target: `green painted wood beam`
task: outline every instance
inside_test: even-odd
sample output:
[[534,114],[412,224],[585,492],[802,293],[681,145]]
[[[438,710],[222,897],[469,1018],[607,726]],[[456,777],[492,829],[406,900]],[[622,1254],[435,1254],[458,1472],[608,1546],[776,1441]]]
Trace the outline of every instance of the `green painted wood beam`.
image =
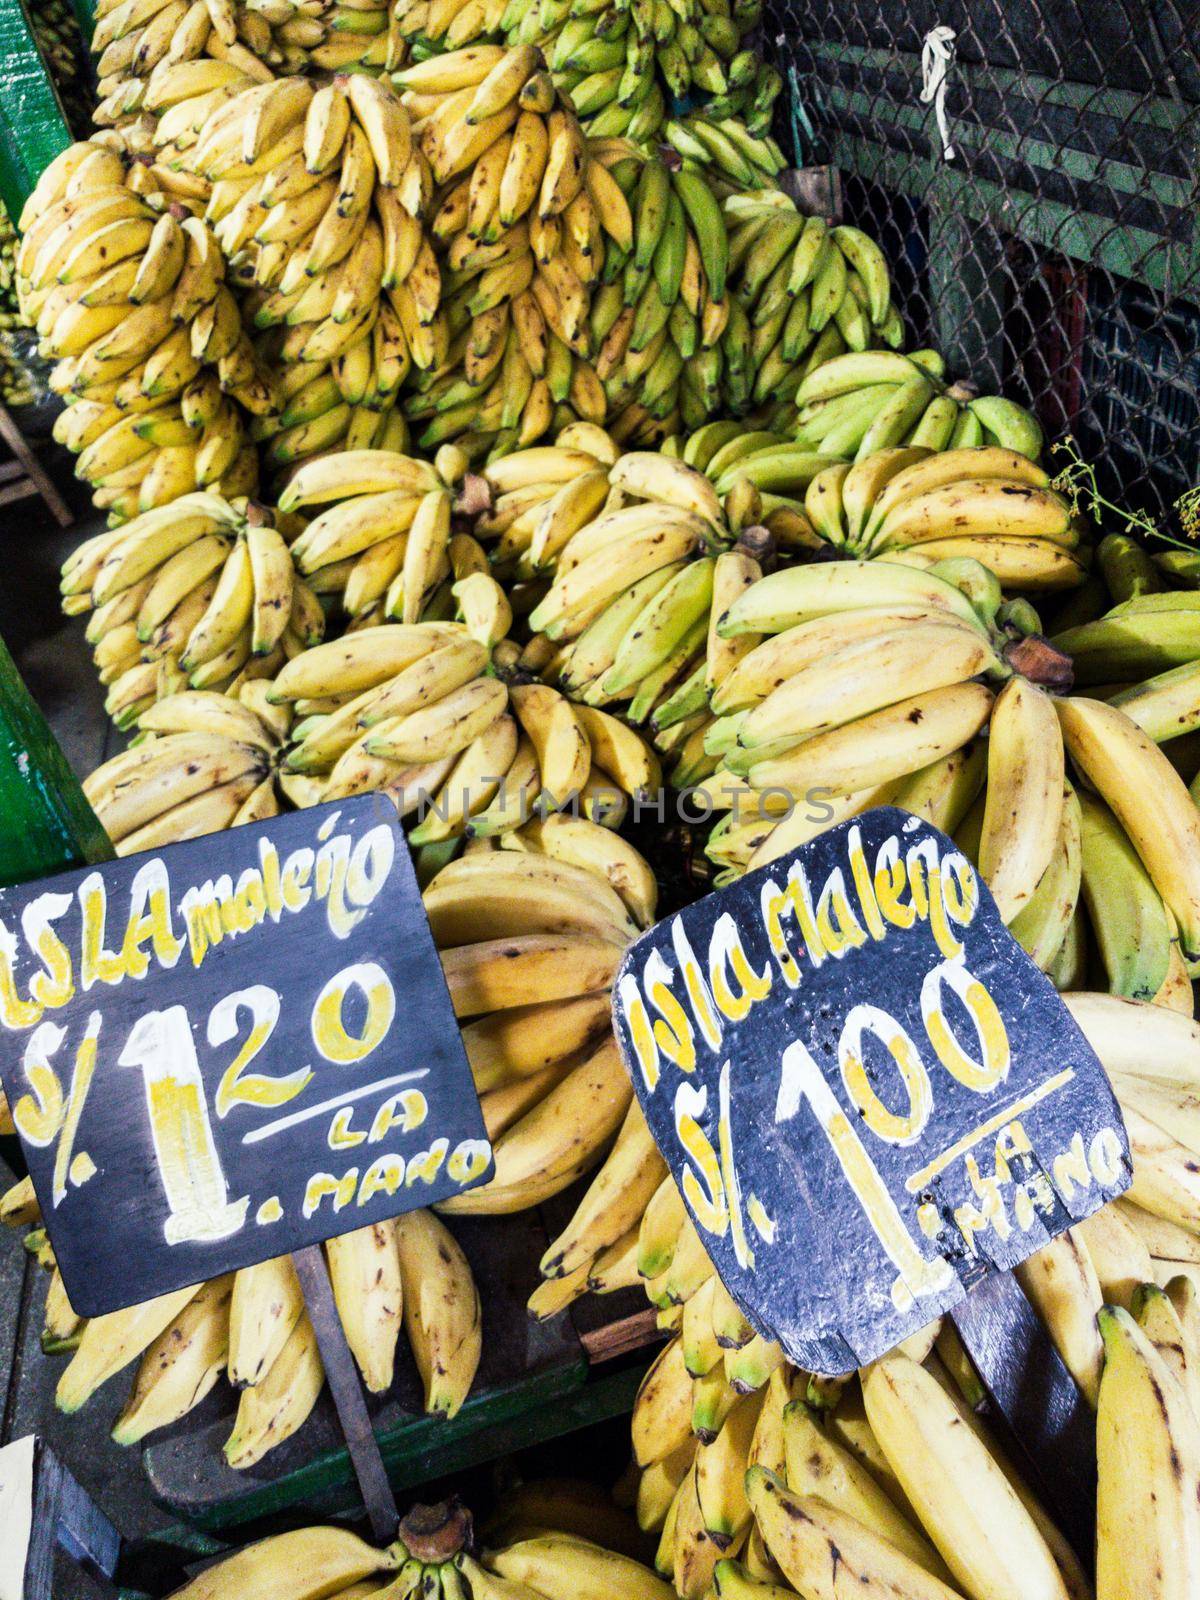
[[0,639],[0,818],[0,884],[8,885],[48,875],[90,862],[112,859],[112,847],[41,712],[27,690],[6,647]]
[[934,207],[955,208],[970,217],[1045,248],[1144,284],[1162,294],[1177,295],[1200,284],[1200,221],[1194,225],[1191,239],[1179,243],[1142,229],[1114,224],[1112,219],[1078,211],[1058,202],[1031,196],[944,164],[931,171],[931,160],[891,149],[870,140],[839,130],[830,135],[834,162],[864,178],[897,190]]
[[[1073,181],[1109,189],[1117,211],[1123,196],[1148,198],[1183,215],[1185,236],[1182,241],[1151,229],[1115,222],[1112,216],[1078,209],[939,161],[932,109],[919,105],[920,57],[817,39],[807,46],[818,63],[878,71],[890,85],[900,78],[912,85],[911,98],[890,97],[886,88],[874,94],[828,78],[819,70],[804,83],[818,121],[854,117],[878,130],[867,136],[834,125],[828,132],[834,157],[843,167],[937,207],[953,207],[973,219],[1170,295],[1200,291],[1200,213],[1196,182],[1128,162],[961,117],[952,119],[953,140],[967,156],[983,153]],[[952,71],[975,93],[999,93],[1017,120],[1026,104],[1042,104],[1162,132],[1194,171],[1200,169],[1200,114],[1195,106],[1157,96],[1053,80],[1041,75],[957,60]],[[928,141],[928,155],[889,147],[887,129]]]
[[[977,151],[984,151],[1078,181],[1107,187],[1117,193],[1151,198],[1166,206],[1181,209],[1191,204],[1197,187],[1195,180],[1179,178],[1069,146],[1056,145],[1040,139],[960,118],[952,121],[952,136],[957,147]],[[828,103],[848,113],[937,138],[932,109],[917,104],[893,104],[876,96],[830,84],[825,88]]]
[[[957,59],[952,70],[977,91],[996,90],[1010,97],[1052,104],[1123,122],[1128,121],[1176,132],[1195,120],[1196,108],[1189,103],[1156,96],[1143,96],[1130,91],[1051,79],[1038,74]],[[867,67],[889,74],[900,73],[914,84],[914,96],[922,78],[919,53],[864,48],[829,40],[806,40],[806,48],[818,59],[848,64],[860,69]]]
[[0,198],[15,221],[45,166],[73,141],[63,111],[20,0],[0,0],[0,61],[3,65],[4,87],[0,99]]

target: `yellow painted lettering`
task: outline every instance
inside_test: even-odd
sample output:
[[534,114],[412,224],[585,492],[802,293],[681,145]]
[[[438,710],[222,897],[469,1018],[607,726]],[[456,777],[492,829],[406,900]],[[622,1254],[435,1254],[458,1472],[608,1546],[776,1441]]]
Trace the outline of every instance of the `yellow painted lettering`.
[[795,912],[790,890],[780,891],[777,884],[770,880],[763,884],[760,897],[760,909],[769,947],[787,987],[795,989],[800,983],[801,973],[798,963],[788,947],[782,921],[783,914]]
[[290,913],[298,913],[308,905],[312,892],[310,884],[315,859],[313,850],[308,847],[303,847],[290,854],[284,865],[281,878],[280,892],[283,905]]
[[[986,1094],[1006,1080],[1011,1066],[1011,1049],[1002,1016],[987,988],[958,960],[948,960],[933,968],[923,980],[920,1001],[925,1029],[938,1059],[956,1081],[977,1093]],[[978,1059],[963,1048],[951,1029],[942,1002],[943,985],[958,998],[974,1026],[979,1052]]]
[[405,1186],[411,1188],[418,1182],[433,1185],[449,1153],[449,1140],[440,1137],[428,1149],[409,1158],[405,1178]]
[[640,1073],[648,1092],[653,1093],[659,1083],[661,1067],[659,1053],[644,1000],[634,978],[626,973],[620,980],[617,991],[618,1002],[623,1011]]
[[43,969],[34,974],[29,985],[31,996],[46,1009],[56,1009],[68,1003],[75,991],[71,955],[51,926],[54,920],[66,914],[73,905],[72,896],[46,892],[25,906],[22,916],[22,930],[27,943],[43,962]]
[[327,1135],[327,1143],[331,1149],[353,1148],[366,1140],[366,1131],[352,1129],[353,1107],[349,1105],[341,1106],[334,1114]]
[[860,947],[867,942],[867,935],[858,922],[850,906],[841,869],[835,869],[824,886],[817,906],[817,923],[823,947],[836,959],[843,956],[847,950]]
[[[888,1143],[903,1146],[912,1145],[922,1134],[932,1110],[933,1096],[929,1078],[914,1041],[890,1014],[872,1005],[861,1004],[852,1008],[842,1029],[837,1051],[842,1078],[853,1104],[871,1131]],[[874,1088],[865,1061],[864,1038],[871,1035],[882,1043],[897,1068],[908,1104],[902,1112],[892,1112]]]
[[868,934],[877,941],[883,940],[886,933],[886,926],[875,896],[871,873],[868,868],[863,848],[860,830],[854,826],[847,835],[847,851],[852,877]]
[[491,1149],[486,1141],[474,1140],[464,1140],[459,1143],[451,1154],[447,1166],[448,1175],[456,1182],[465,1186],[474,1182],[484,1174],[491,1159]]
[[769,967],[758,973],[753,971],[742,943],[740,932],[733,917],[725,912],[714,926],[709,949],[709,976],[712,994],[718,1008],[725,1017],[734,1022],[743,1020],[754,1004],[764,998],[771,990],[771,975]]
[[66,1104],[61,1082],[49,1059],[60,1049],[66,1037],[65,1029],[46,1021],[39,1024],[27,1042],[23,1055],[22,1071],[32,1093],[19,1097],[11,1109],[15,1127],[25,1141],[41,1149],[49,1146],[58,1135],[66,1115]]
[[657,950],[650,952],[645,969],[647,994],[650,1004],[659,1014],[659,1019],[654,1022],[653,1031],[656,1042],[663,1055],[682,1071],[692,1073],[696,1062],[695,1038],[691,1023],[685,1010],[671,990],[672,970]]
[[672,941],[693,1013],[705,1041],[712,1050],[720,1049],[723,1032],[714,1004],[714,1000],[705,982],[699,963],[680,919],[676,919],[672,925]]
[[[351,964],[328,980],[314,1004],[311,1021],[312,1036],[317,1049],[326,1060],[339,1064],[350,1064],[362,1061],[382,1043],[390,1028],[395,1015],[395,990],[386,972],[375,962]],[[366,1000],[366,1014],[361,1033],[354,1035],[347,1030],[343,1012],[344,1003],[350,988],[358,988]]]
[[162,967],[173,968],[183,952],[184,944],[176,935],[172,926],[170,887],[166,869],[162,861],[155,858],[137,870],[130,889],[130,915],[120,958],[127,974],[136,980],[144,977],[149,967],[149,955],[143,947],[148,940],[156,960]]
[[1081,1133],[1076,1130],[1067,1149],[1055,1157],[1052,1163],[1054,1188],[1066,1203],[1070,1202],[1078,1189],[1085,1191],[1090,1188],[1092,1180],[1087,1150]]
[[119,984],[125,974],[124,963],[118,955],[104,948],[107,906],[106,891],[102,875],[97,872],[88,875],[78,886],[77,893],[81,911],[81,955],[80,982],[85,992],[98,982],[113,985]]
[[368,1168],[363,1179],[357,1202],[359,1206],[364,1205],[378,1193],[395,1194],[403,1184],[405,1171],[405,1161],[400,1155],[388,1154],[377,1157]]
[[424,1094],[414,1089],[407,1089],[386,1099],[376,1112],[368,1134],[368,1142],[373,1143],[381,1141],[393,1127],[398,1127],[403,1134],[414,1131],[428,1119],[428,1103]]

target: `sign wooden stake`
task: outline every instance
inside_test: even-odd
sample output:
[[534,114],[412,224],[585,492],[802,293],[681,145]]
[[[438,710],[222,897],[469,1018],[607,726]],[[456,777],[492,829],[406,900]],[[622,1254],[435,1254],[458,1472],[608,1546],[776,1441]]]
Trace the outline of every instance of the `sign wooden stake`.
[[1027,1468],[1057,1524],[1088,1572],[1093,1567],[1096,1501],[1094,1416],[1036,1313],[1011,1274],[995,1274],[982,1281],[949,1314],[983,1382],[995,1412],[1026,1459],[1021,1465]]
[[292,1259],[302,1289],[336,1411],[375,1539],[383,1545],[394,1540],[400,1516],[380,1450],[372,1427],[358,1371],[338,1314],[322,1246],[314,1244],[292,1254]]

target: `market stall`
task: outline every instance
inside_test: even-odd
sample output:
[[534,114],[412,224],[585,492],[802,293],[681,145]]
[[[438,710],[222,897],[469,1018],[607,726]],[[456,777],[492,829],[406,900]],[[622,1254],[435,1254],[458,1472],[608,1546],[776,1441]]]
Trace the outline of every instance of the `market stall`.
[[[410,0],[105,0],[80,19],[91,62],[72,57],[71,19],[0,0],[11,338],[47,426],[13,433],[15,458],[61,528],[24,526],[2,602],[0,946],[2,1492],[99,1541],[83,1580],[58,1563],[55,1600],[91,1581],[157,1597],[225,1546],[183,1593],[844,1600],[847,1588],[937,1600],[1190,1597],[1200,1584],[1200,1216],[1193,982],[1200,956],[1199,359],[1200,57],[1181,16],[1046,4],[1004,19],[690,0],[606,6]],[[400,1513],[461,1489],[480,1520],[451,1511]],[[49,1535],[18,1554],[46,1582]]]

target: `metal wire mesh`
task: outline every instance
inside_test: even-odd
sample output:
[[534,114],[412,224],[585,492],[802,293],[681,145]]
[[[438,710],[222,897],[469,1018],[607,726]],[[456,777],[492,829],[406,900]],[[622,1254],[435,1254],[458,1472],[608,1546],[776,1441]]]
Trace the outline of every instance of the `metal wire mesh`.
[[[1032,405],[1052,438],[1069,432],[1100,469],[1102,486],[1121,502],[1160,515],[1200,477],[1200,32],[1194,0],[983,0],[881,6],[877,0],[768,0],[764,34],[791,91],[783,130],[798,165],[832,163],[844,173],[846,216],[875,233],[892,263],[899,303],[914,341],[942,349],[955,372]],[[946,161],[933,105],[921,103],[923,40],[941,23],[957,33],[943,102],[955,155]]]

